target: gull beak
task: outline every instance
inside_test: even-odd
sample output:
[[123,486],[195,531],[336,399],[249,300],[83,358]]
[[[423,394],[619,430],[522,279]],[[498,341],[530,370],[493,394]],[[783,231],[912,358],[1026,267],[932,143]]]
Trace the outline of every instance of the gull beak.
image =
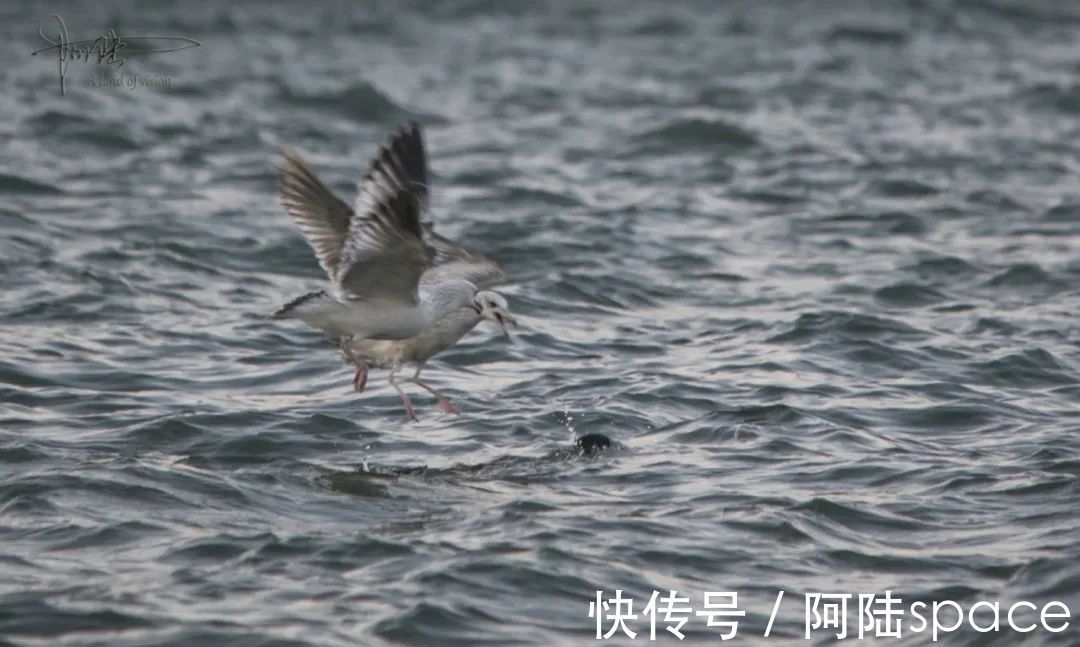
[[507,313],[495,312],[493,315],[505,337],[510,338],[510,336],[507,324],[511,325],[516,329],[518,325],[516,319],[511,315]]

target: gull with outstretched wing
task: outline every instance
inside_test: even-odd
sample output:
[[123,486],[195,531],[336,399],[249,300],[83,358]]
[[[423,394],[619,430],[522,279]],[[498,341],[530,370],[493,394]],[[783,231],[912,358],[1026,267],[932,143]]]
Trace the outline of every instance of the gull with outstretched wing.
[[285,152],[280,182],[282,204],[301,229],[335,288],[306,294],[283,306],[274,317],[299,319],[339,339],[344,356],[357,367],[353,387],[363,391],[369,366],[390,369],[389,382],[401,397],[408,418],[415,419],[414,406],[393,377],[403,364],[417,364],[412,381],[436,396],[443,411],[456,411],[447,397],[418,378],[428,359],[453,345],[483,319],[493,320],[506,332],[506,324],[516,324],[502,295],[482,288],[502,280],[503,272],[493,260],[459,246],[435,232],[431,224],[420,219],[429,201],[426,155],[418,124],[410,123],[394,133],[379,151],[367,175],[361,180],[355,210],[336,197],[314,174],[296,153]]

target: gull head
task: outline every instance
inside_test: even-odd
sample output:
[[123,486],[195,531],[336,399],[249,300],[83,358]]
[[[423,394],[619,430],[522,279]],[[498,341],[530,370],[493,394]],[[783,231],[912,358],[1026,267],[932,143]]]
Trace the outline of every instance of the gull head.
[[516,319],[510,314],[507,302],[504,297],[494,291],[478,291],[473,300],[472,307],[481,318],[491,320],[498,324],[504,335],[510,337],[507,328],[507,324],[517,327]]

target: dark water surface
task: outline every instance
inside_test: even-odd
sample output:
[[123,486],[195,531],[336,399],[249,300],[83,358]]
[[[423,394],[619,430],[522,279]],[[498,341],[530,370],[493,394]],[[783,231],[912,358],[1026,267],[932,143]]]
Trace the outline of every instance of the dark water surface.
[[[6,4],[0,12],[0,292],[0,642],[22,645],[561,645],[593,642],[589,605],[598,589],[633,596],[638,614],[653,590],[679,590],[699,608],[702,591],[739,592],[739,644],[760,642],[778,590],[787,592],[772,634],[802,643],[805,592],[885,593],[910,600],[1065,602],[1080,610],[1080,6],[1063,2],[968,2],[668,3],[477,2],[266,7],[262,4]],[[324,284],[309,247],[277,203],[274,164],[280,147],[298,148],[344,197],[387,132],[411,117],[425,126],[434,177],[434,218],[441,230],[499,259],[512,281],[502,289],[524,324],[511,344],[483,325],[427,369],[427,378],[452,396],[464,413],[447,416],[415,388],[421,421],[410,424],[380,371],[357,396],[349,369],[318,333],[267,317],[280,303]],[[130,59],[121,73],[168,80],[166,88],[87,88],[89,77],[117,70],[74,61],[61,97],[54,57],[28,54],[43,45],[37,22],[55,10],[78,40],[101,34],[189,36],[202,48]],[[591,458],[569,452],[575,434],[606,433],[616,446]],[[943,642],[1017,644],[1019,634],[965,631]],[[686,642],[718,644],[720,631],[693,617]],[[1029,643],[1080,641],[1080,624],[1063,634],[1027,633]],[[660,624],[657,643],[678,643]]]

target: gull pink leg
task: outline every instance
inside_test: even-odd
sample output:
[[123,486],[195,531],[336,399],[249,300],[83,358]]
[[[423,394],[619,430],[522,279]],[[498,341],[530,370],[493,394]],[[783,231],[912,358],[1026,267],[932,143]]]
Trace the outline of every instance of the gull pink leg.
[[362,392],[366,384],[368,373],[368,367],[365,359],[357,357],[353,349],[348,346],[353,337],[347,337],[342,340],[340,347],[347,360],[357,367],[353,382],[354,389],[358,392]]
[[366,363],[362,359],[357,365],[357,370],[354,377],[353,385],[356,392],[363,392],[365,387],[368,375],[368,368]]
[[447,397],[439,391],[423,382],[419,378],[420,372],[423,368],[423,364],[421,364],[412,378],[412,382],[434,395],[437,399],[437,404],[442,411],[448,413],[458,413],[458,411]]
[[411,421],[416,421],[417,419],[414,408],[408,396],[397,384],[394,379],[394,375],[398,369],[396,367],[390,371],[389,382],[401,397],[403,405],[405,409],[407,419]]
[[455,414],[459,413],[459,412],[449,399],[444,397],[437,400],[438,405],[443,412]]

